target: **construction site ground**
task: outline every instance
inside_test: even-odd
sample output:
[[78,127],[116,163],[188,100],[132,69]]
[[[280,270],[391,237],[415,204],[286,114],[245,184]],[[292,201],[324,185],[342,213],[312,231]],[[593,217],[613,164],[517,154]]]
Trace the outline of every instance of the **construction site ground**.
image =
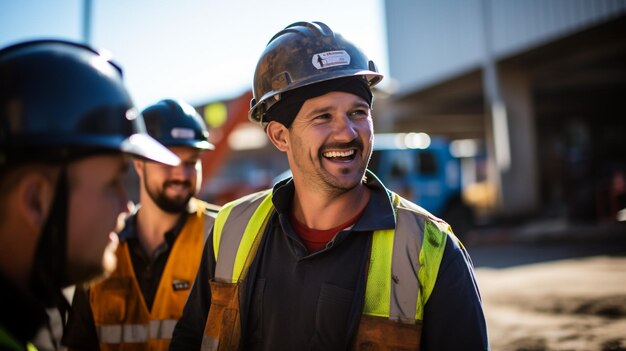
[[484,305],[491,348],[497,351],[592,350],[626,350],[626,225],[619,224],[586,226],[558,225],[551,223],[535,223],[513,228],[482,229],[468,233],[464,241],[473,259]]

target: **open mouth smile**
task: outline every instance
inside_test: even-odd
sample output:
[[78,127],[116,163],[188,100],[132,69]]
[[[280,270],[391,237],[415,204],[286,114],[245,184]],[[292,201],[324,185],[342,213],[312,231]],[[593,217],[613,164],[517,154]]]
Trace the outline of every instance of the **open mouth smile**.
[[322,153],[322,156],[327,159],[335,161],[340,161],[345,162],[353,160],[356,156],[356,150],[354,149],[349,149],[351,150],[337,151],[329,151]]

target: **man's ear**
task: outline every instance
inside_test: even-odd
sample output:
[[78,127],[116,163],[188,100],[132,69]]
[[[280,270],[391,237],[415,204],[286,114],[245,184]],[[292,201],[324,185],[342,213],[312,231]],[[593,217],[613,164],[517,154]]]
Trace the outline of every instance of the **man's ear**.
[[266,128],[266,133],[272,143],[279,151],[286,152],[289,147],[289,135],[288,128],[281,123],[274,121],[270,121]]
[[137,159],[133,159],[133,165],[138,176],[142,178],[143,178],[143,173],[145,162],[144,160]]
[[41,231],[49,215],[55,192],[55,177],[47,176],[39,172],[29,172],[22,177],[17,184],[16,189],[17,207],[22,214],[24,219],[24,223],[33,232],[38,233]]

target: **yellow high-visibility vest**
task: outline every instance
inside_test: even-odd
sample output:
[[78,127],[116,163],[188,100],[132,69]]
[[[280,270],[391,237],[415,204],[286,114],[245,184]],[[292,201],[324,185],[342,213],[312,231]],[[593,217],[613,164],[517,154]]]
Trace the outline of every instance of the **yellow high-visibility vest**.
[[[405,323],[413,323],[423,319],[424,307],[435,285],[448,234],[453,235],[448,224],[435,218],[420,207],[403,199],[395,193],[391,193],[396,219],[396,229],[391,229],[374,231],[365,295],[364,314],[377,317],[382,317]],[[271,189],[247,196],[223,206],[216,219],[213,231],[213,244],[216,263],[215,280],[227,283],[238,283],[244,279],[246,271],[256,253],[256,248],[273,209]]]

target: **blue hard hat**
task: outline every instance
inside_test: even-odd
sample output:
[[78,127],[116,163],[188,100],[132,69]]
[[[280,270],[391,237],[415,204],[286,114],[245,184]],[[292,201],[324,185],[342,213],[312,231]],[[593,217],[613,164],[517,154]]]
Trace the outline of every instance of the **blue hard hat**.
[[61,40],[36,40],[16,44],[0,50],[0,166],[32,161],[61,162],[99,152],[122,152],[176,166],[180,161],[178,157],[146,133],[143,118],[135,108],[123,83],[121,68],[99,52],[85,45]]
[[145,121],[148,134],[164,145],[167,146],[187,146],[204,150],[213,150],[215,146],[208,141],[209,132],[203,119],[192,106],[180,100],[168,99],[164,99],[146,108],[142,112]]

